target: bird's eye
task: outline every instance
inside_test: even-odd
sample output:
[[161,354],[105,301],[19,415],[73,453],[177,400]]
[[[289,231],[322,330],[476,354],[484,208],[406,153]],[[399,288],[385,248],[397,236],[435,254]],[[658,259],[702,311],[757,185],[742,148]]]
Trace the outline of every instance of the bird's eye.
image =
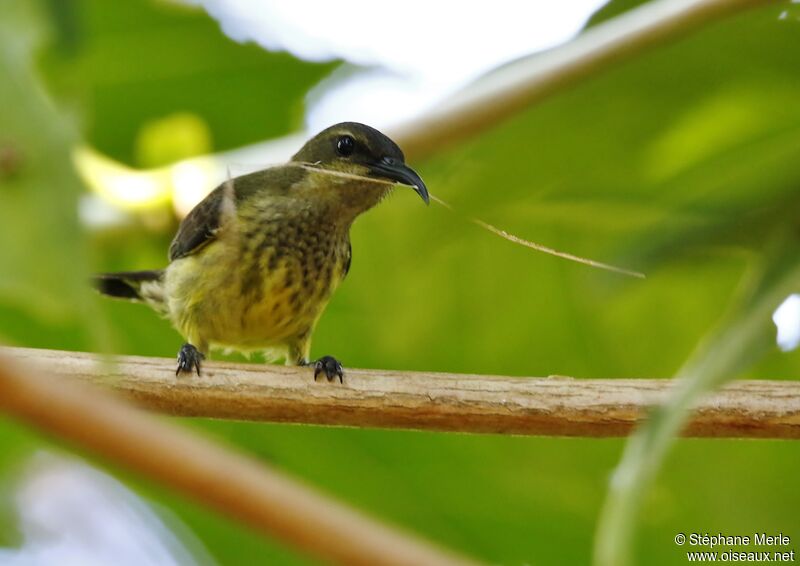
[[337,151],[340,156],[344,157],[348,157],[354,152],[355,148],[355,141],[350,135],[346,135],[339,138],[337,142]]

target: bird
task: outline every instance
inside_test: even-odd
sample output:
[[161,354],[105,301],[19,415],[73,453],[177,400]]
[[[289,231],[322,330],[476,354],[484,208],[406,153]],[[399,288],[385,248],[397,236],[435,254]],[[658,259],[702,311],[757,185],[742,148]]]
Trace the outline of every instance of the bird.
[[310,357],[312,334],[329,300],[350,269],[353,254],[348,231],[356,218],[382,201],[397,182],[412,187],[427,205],[430,199],[427,187],[419,175],[405,163],[403,151],[390,138],[368,125],[347,121],[326,128],[304,144],[287,163],[225,181],[207,195],[181,222],[168,250],[169,264],[163,269],[97,274],[93,279],[94,286],[104,295],[146,304],[168,319],[185,340],[178,353],[176,374],[199,372],[211,348],[245,352],[264,352],[271,358],[283,357],[288,365],[311,366],[316,380],[321,372],[330,381],[337,379],[343,384],[344,368],[335,357],[327,355],[312,361]]

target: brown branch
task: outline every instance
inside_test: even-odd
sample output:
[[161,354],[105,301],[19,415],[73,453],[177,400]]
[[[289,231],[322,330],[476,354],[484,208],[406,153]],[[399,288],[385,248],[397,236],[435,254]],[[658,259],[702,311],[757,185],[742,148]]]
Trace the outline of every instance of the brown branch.
[[[665,399],[674,382],[669,380],[623,379],[522,378],[367,370],[348,370],[344,384],[313,383],[309,369],[266,365],[207,362],[202,376],[174,376],[174,360],[130,356],[114,358],[114,364],[100,364],[98,356],[82,353],[14,348],[5,348],[0,353],[44,365],[50,372],[88,382],[111,386],[144,407],[172,415],[248,420],[447,431],[602,437],[627,435],[646,415],[649,408]],[[688,436],[708,437],[800,438],[800,383],[793,381],[738,381],[705,399],[696,409],[693,419],[684,434]]]
[[[421,160],[441,152],[450,145],[469,139],[557,93],[600,74],[620,63],[744,10],[777,2],[777,0],[654,0],[583,32],[573,40],[545,52],[532,55],[483,77],[426,114],[385,130],[402,148],[409,161]],[[174,168],[189,162],[209,172],[208,189],[229,176],[227,164],[236,163],[238,172],[254,170],[288,160],[307,138],[307,132],[294,134],[217,154],[192,158],[167,167],[134,172],[145,177],[163,192],[170,191]],[[87,184],[103,194],[108,178],[129,176],[132,171],[91,151],[83,150],[76,154],[76,163]],[[252,165],[244,169],[241,164]]]
[[675,40],[699,28],[744,10],[771,3],[777,0],[654,0],[586,31],[573,40],[542,54],[533,55],[481,79],[451,100],[425,115],[387,131],[411,159],[425,158],[456,142],[466,139],[497,125],[536,103],[581,81],[597,75],[604,70],[662,44]]
[[[233,451],[132,407],[111,393],[76,381],[53,378],[34,367],[29,361],[39,358],[51,371],[86,377],[93,382],[106,371],[90,355],[61,352],[0,348],[0,410],[128,469],[138,472],[268,534],[276,536],[305,552],[331,562],[352,565],[464,565],[472,562],[376,522],[347,507],[328,498],[251,458]],[[153,373],[154,365],[128,358],[109,376],[120,376],[119,371],[141,363]],[[161,380],[164,404],[169,402],[169,380]],[[156,365],[169,374],[167,363],[162,360]],[[129,374],[130,384],[137,378]]]

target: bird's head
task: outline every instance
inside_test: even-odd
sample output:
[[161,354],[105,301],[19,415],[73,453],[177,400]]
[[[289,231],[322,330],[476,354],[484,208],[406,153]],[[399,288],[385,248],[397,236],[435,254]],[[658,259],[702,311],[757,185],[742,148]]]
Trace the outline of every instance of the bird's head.
[[[429,196],[426,186],[418,174],[405,163],[403,152],[392,140],[377,130],[363,124],[352,122],[343,122],[325,129],[310,140],[292,157],[292,161],[306,163],[316,168],[339,172],[361,177],[368,177],[391,182],[398,182],[412,187],[425,202],[429,204]],[[387,191],[387,185],[366,182],[360,183],[350,181],[349,186],[360,194],[350,195],[355,198],[363,196],[365,204],[375,202]],[[348,185],[346,177],[331,183],[338,186]]]

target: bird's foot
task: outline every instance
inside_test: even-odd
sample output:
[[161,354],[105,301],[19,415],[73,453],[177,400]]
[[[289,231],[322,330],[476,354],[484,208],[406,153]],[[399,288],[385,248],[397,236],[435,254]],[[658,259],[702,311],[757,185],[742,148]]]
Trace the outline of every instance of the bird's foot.
[[343,367],[341,363],[332,356],[324,356],[315,361],[306,362],[302,365],[310,366],[314,368],[314,379],[316,382],[320,373],[324,373],[328,381],[332,382],[337,376],[341,384],[343,381]]
[[186,372],[191,373],[194,369],[199,377],[200,373],[200,369],[201,361],[205,359],[205,357],[194,345],[187,343],[181,347],[177,357],[178,364],[176,370],[176,376],[181,372]]

